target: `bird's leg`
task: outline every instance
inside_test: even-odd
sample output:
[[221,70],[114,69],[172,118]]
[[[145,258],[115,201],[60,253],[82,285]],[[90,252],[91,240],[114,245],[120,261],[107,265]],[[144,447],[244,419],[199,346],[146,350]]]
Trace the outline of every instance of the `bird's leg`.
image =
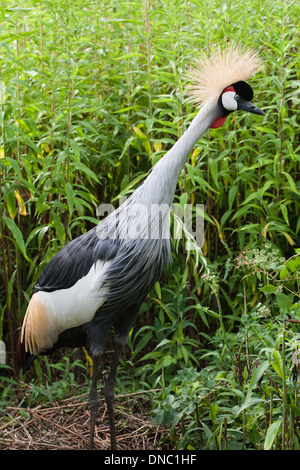
[[94,437],[95,429],[97,414],[99,408],[100,402],[97,391],[98,372],[100,356],[93,356],[93,368],[92,383],[90,392],[89,396],[90,410],[90,449],[94,449]]
[[108,377],[103,390],[107,406],[109,421],[110,428],[111,446],[111,450],[116,450],[116,435],[115,431],[114,408],[114,384],[116,375],[116,371],[118,366],[120,354],[122,349],[122,344],[117,343],[114,352]]

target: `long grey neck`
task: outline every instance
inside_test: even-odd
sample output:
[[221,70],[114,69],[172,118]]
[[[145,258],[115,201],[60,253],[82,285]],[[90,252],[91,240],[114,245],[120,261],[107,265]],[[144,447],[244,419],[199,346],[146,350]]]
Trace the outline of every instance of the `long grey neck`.
[[[106,238],[112,236],[122,240],[125,246],[131,246],[132,239],[129,233],[134,235],[137,240],[143,239],[153,241],[170,239],[169,211],[172,205],[179,176],[185,164],[187,158],[193,147],[218,116],[218,109],[216,103],[207,103],[198,113],[187,130],[177,142],[153,168],[150,174],[139,188],[118,208],[109,215],[97,228],[99,237]],[[157,245],[146,244],[151,253],[152,247],[154,256]],[[169,254],[169,246],[162,243],[161,248],[165,247]]]
[[172,204],[178,180],[187,158],[194,146],[201,137],[208,129],[218,116],[218,109],[216,105],[212,105],[212,103],[208,103],[200,109],[187,130],[176,143],[153,168],[150,174],[141,186],[135,192],[133,196],[138,199],[140,203],[147,204]]

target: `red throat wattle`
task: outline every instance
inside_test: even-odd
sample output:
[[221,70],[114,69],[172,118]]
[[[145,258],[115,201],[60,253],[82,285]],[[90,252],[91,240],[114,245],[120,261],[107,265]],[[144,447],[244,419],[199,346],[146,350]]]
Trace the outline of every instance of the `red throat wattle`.
[[[210,128],[215,129],[216,129],[222,126],[226,120],[227,118],[227,116],[223,117],[219,117],[214,121],[210,127]],[[231,91],[235,92],[233,86],[229,86],[224,90],[222,94],[226,92]]]
[[215,129],[216,129],[222,126],[227,118],[227,116],[223,117],[219,117],[214,121],[210,127],[210,128]]

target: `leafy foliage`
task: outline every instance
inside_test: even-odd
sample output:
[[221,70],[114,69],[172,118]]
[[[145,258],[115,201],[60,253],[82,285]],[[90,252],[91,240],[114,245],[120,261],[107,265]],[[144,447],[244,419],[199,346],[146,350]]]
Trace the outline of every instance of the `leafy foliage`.
[[[0,337],[6,344],[8,363],[13,364],[18,331],[33,287],[40,272],[60,247],[98,222],[96,207],[101,203],[117,203],[135,189],[154,163],[174,144],[191,121],[195,111],[185,97],[185,71],[199,50],[232,39],[257,49],[265,62],[265,69],[252,81],[256,102],[266,113],[265,119],[239,114],[232,115],[221,129],[209,131],[196,145],[178,182],[175,205],[204,204],[205,227],[202,250],[189,239],[175,242],[173,265],[146,300],[137,323],[130,336],[129,349],[122,365],[125,376],[135,377],[135,381],[125,379],[127,386],[162,387],[164,393],[156,398],[154,413],[157,420],[169,425],[172,438],[178,447],[233,448],[299,448],[299,410],[297,393],[299,308],[299,199],[299,38],[297,23],[300,13],[297,1],[252,0],[247,5],[217,0],[143,2],[46,0],[8,1],[0,6],[1,22],[0,102],[1,110],[0,165]],[[62,397],[75,380],[68,362],[62,362],[61,385],[40,395],[49,399],[51,393]],[[11,397],[10,383],[4,380],[5,396]],[[44,374],[38,371],[38,386]],[[45,365],[49,381],[49,365]]]

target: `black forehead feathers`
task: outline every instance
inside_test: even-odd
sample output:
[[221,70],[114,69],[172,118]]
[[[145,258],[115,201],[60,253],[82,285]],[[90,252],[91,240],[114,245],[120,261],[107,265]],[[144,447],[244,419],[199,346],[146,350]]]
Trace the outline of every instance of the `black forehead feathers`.
[[250,85],[244,81],[239,81],[237,82],[232,84],[231,86],[233,86],[237,94],[241,96],[246,100],[249,101],[251,101],[253,97],[253,91]]

